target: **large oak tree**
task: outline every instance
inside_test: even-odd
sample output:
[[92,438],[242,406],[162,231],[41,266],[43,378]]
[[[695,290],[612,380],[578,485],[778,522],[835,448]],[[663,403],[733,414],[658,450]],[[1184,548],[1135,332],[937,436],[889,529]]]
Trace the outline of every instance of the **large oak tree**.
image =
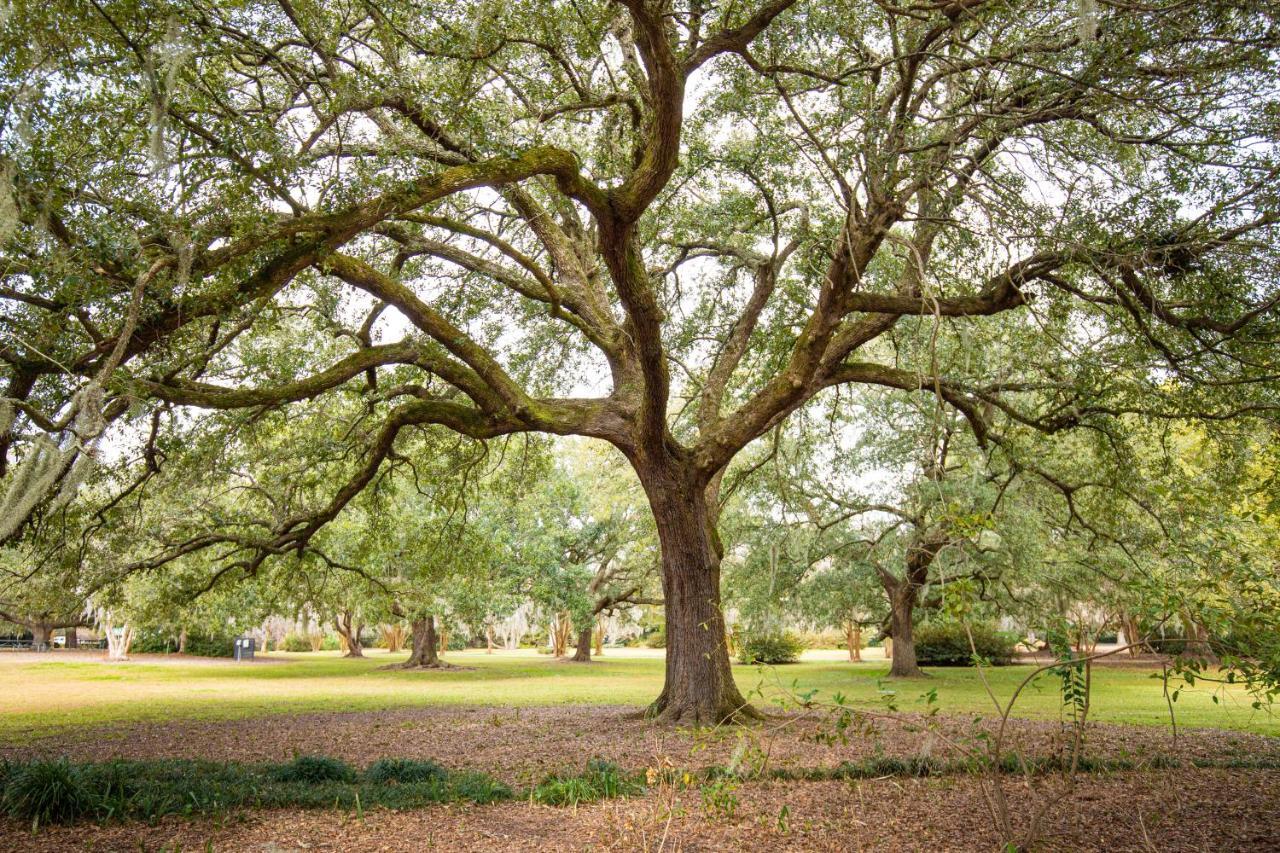
[[[14,3],[1,39],[0,352],[7,405],[0,462],[15,490],[36,435],[54,436],[70,461],[88,441],[76,431],[85,400],[110,423],[136,417],[132,404],[255,411],[334,394],[360,395],[375,421],[353,477],[308,511],[287,515],[265,536],[205,533],[185,551],[233,542],[247,568],[305,543],[375,476],[403,433],[435,424],[481,440],[521,432],[583,435],[613,443],[636,469],[654,514],[662,549],[668,644],[665,687],[652,709],[665,720],[717,721],[747,707],[731,676],[720,609],[717,523],[723,474],[739,452],[825,389],[860,383],[935,394],[968,417],[981,442],[1004,441],[1016,429],[1060,430],[1124,413],[1225,415],[1272,406],[1264,380],[1276,372],[1277,16],[1261,3],[794,0],[580,0],[566,3],[339,0],[52,0]],[[910,317],[931,317],[940,333],[960,334],[972,324],[1019,324],[1053,344],[1054,358],[984,364],[964,376],[944,375],[924,352],[896,352],[888,333]],[[273,345],[273,332],[302,324],[311,334]],[[97,376],[106,394],[101,404],[79,390]]]

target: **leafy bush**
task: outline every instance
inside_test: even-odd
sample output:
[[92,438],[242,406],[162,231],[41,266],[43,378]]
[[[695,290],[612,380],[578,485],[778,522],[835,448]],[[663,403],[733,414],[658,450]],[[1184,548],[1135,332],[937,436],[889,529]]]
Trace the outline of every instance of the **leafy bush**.
[[88,785],[79,770],[64,760],[52,761],[37,761],[11,769],[7,772],[3,795],[4,811],[10,816],[31,822],[34,828],[42,824],[71,822],[94,811],[97,803],[94,789]]
[[270,775],[273,780],[279,782],[297,782],[313,784],[320,782],[349,782],[354,781],[356,774],[350,766],[341,760],[321,755],[304,755],[295,757],[291,762],[273,767]]
[[396,783],[418,783],[432,781],[444,781],[448,775],[446,770],[438,764],[429,760],[419,760],[391,758],[377,760],[367,769],[364,775],[366,781],[379,784]]
[[[191,631],[186,638],[185,654],[209,657],[232,657],[234,653],[234,644],[236,636],[232,634],[211,634]],[[163,631],[139,631],[131,645],[132,653],[176,653],[179,649],[179,638],[177,634]]]
[[593,758],[588,764],[587,769],[582,775],[569,777],[554,775],[548,777],[531,792],[533,800],[543,805],[562,806],[575,806],[580,803],[591,802],[638,792],[641,787],[637,781],[624,776],[615,763]]
[[311,646],[309,637],[303,634],[294,632],[286,635],[283,641],[283,650],[289,652],[311,652]]
[[186,654],[199,656],[214,657],[233,657],[236,635],[228,634],[222,635],[198,633],[190,633],[187,638],[185,649]]
[[[937,622],[922,624],[913,631],[917,660],[920,665],[935,666],[972,666],[973,654],[965,627],[957,622]],[[986,664],[999,666],[1011,664],[1018,639],[1014,635],[998,631],[993,625],[979,623],[970,625],[974,647]]]
[[771,632],[745,636],[739,642],[737,658],[741,664],[783,664],[796,662],[806,646],[799,636],[792,632]]
[[665,625],[657,628],[643,637],[643,643],[645,647],[654,649],[661,648],[666,648],[667,642]]

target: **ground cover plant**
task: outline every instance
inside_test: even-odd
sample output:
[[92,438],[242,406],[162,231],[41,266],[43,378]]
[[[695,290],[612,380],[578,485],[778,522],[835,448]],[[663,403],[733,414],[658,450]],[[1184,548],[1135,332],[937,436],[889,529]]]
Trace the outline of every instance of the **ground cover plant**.
[[[512,789],[480,772],[450,773],[426,762],[380,761],[361,773],[341,761],[323,756],[300,756],[284,764],[250,764],[181,760],[117,760],[100,763],[73,764],[65,760],[4,763],[0,768],[4,783],[0,806],[7,816],[28,823],[33,830],[50,823],[70,823],[80,820],[154,820],[169,815],[217,814],[244,808],[331,808],[349,810],[382,807],[400,809],[449,802],[491,803],[514,797]],[[597,786],[595,798],[618,795]]]

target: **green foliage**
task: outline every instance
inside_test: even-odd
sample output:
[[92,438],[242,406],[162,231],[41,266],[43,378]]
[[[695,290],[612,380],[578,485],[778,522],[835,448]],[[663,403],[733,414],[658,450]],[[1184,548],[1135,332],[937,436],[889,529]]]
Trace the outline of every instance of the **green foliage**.
[[973,641],[973,649],[963,623],[950,621],[920,624],[914,631],[914,638],[918,663],[923,666],[970,666],[974,664],[973,656],[974,648],[984,665],[1002,666],[1012,663],[1017,641],[1016,637],[996,630],[994,626],[983,623],[970,624],[969,628]]
[[642,637],[642,642],[645,647],[655,649],[666,648],[667,642],[665,623]]
[[448,790],[452,799],[460,801],[467,801],[479,804],[487,804],[512,798],[513,792],[508,786],[483,773],[477,772],[450,774]]
[[445,769],[433,761],[395,758],[385,758],[374,762],[365,772],[364,777],[366,781],[379,784],[396,783],[418,783],[432,781],[443,781],[448,775]]
[[30,821],[35,825],[72,822],[89,817],[97,820],[156,819],[165,815],[217,814],[233,808],[412,808],[434,803],[462,801],[484,804],[512,798],[513,791],[484,773],[450,773],[429,761],[390,759],[375,763],[361,779],[349,766],[333,760],[311,758],[282,765],[250,765],[181,760],[117,761],[76,765],[63,760],[0,765],[0,779],[4,780],[3,811],[11,817]]
[[276,767],[272,772],[273,781],[313,783],[333,781],[338,782],[351,782],[356,776],[354,769],[341,760],[321,755],[304,755],[296,757],[289,763]]
[[93,811],[96,805],[96,798],[93,790],[78,769],[65,760],[37,761],[7,769],[2,803],[4,810],[10,816],[31,822],[33,828],[43,824],[71,822]]
[[801,637],[791,631],[779,631],[750,635],[739,641],[738,659],[741,664],[767,664],[771,665],[792,663],[797,662],[806,645]]
[[731,777],[722,777],[702,784],[699,789],[703,813],[710,819],[730,820],[734,816],[740,803],[736,793],[739,784]]
[[592,758],[583,774],[576,776],[553,775],[548,777],[532,791],[531,798],[542,805],[569,806],[637,793],[642,787],[638,780],[623,775],[615,763]]
[[[185,653],[190,655],[208,657],[233,657],[236,634],[216,634],[201,632],[189,632],[186,640]],[[139,631],[130,647],[133,653],[176,653],[179,648],[179,639],[177,633],[161,631]]]
[[294,632],[285,635],[282,645],[284,651],[289,652],[310,652],[311,648],[310,639],[305,635]]

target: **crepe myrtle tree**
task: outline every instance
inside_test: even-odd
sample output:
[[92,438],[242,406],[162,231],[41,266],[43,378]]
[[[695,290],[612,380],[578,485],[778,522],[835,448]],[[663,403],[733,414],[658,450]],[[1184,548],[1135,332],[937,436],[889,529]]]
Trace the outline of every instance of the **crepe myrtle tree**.
[[[668,643],[665,684],[651,711],[665,721],[712,722],[751,711],[732,680],[720,605],[719,485],[738,452],[825,389],[861,383],[939,395],[969,418],[983,441],[1004,441],[1013,429],[1062,430],[1127,411],[1179,415],[1145,397],[1160,381],[1205,387],[1195,404],[1214,416],[1272,404],[1255,380],[1275,373],[1276,18],[1274,10],[1229,0],[1103,5],[956,0],[900,5],[844,0],[713,3],[676,0],[593,0],[575,4],[249,0],[56,0],[18,6],[0,29],[4,226],[0,253],[3,391],[17,416],[5,427],[4,464],[20,459],[40,426],[55,423],[78,388],[107,365],[103,418],[124,423],[153,406],[262,410],[353,388],[367,398],[373,430],[357,470],[322,509],[283,517],[254,544],[238,533],[204,533],[199,548],[237,540],[255,562],[305,544],[394,457],[401,434],[435,424],[481,439],[527,431],[586,436],[614,444],[633,466],[646,494],[660,540]],[[932,316],[941,328],[1024,322],[1073,355],[1060,372],[1017,361],[981,375],[941,376],[927,364],[902,364],[879,340],[904,318]],[[262,344],[281,323],[309,320],[315,340],[343,344],[274,352]]]

